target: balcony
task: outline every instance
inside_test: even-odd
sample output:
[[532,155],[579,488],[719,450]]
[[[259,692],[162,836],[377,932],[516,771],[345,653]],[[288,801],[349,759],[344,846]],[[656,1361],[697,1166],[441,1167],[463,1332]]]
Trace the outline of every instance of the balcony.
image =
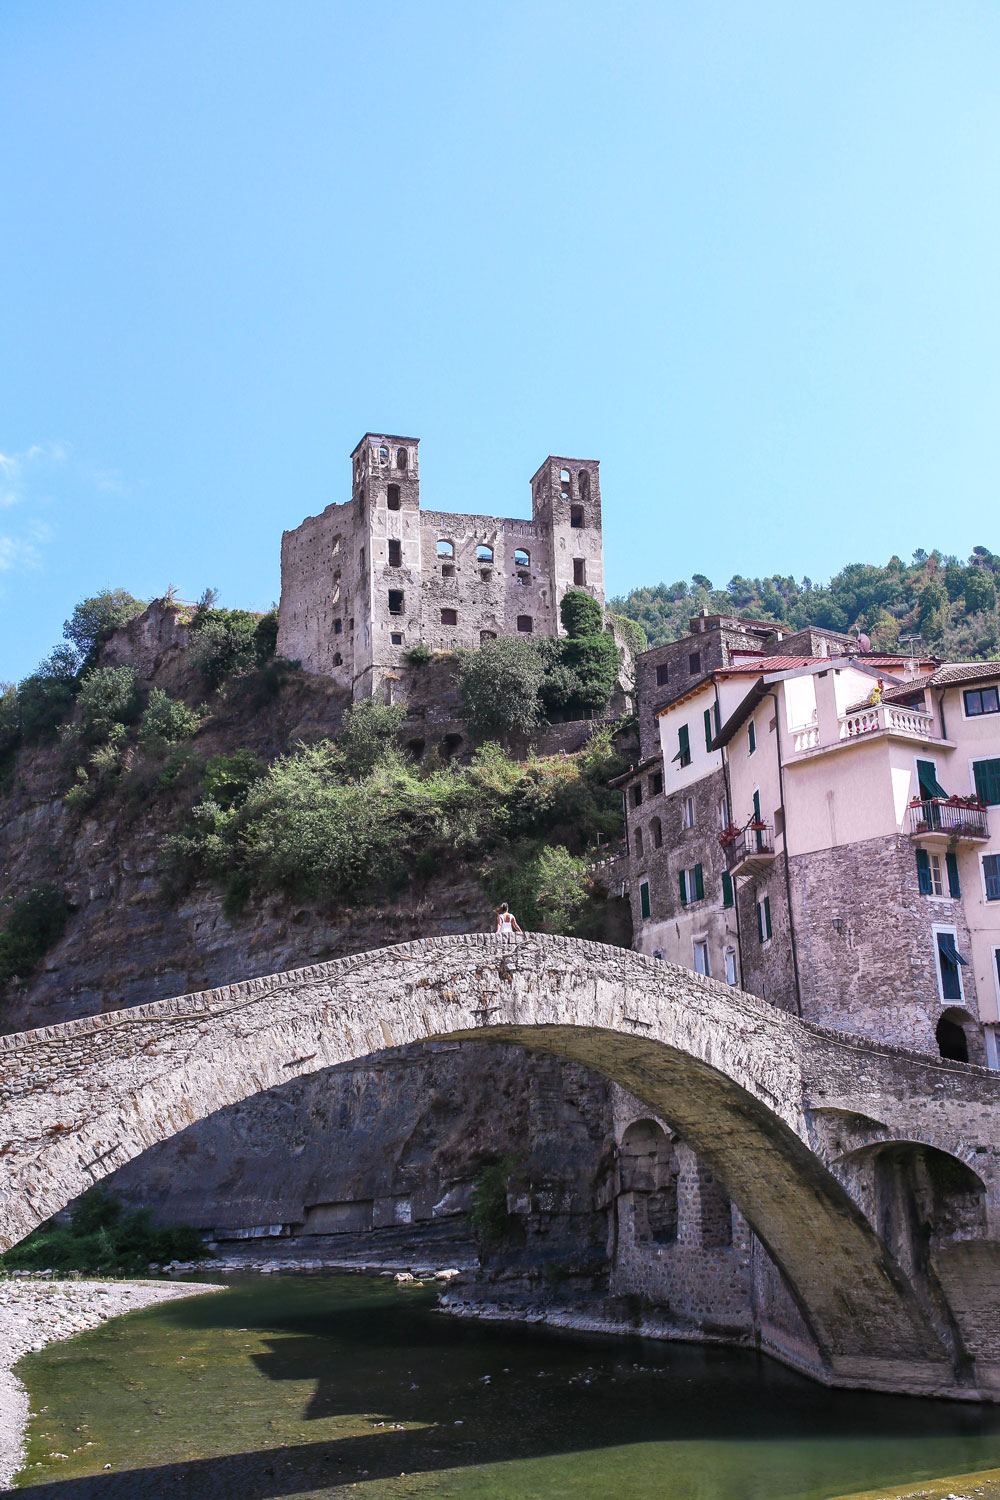
[[935,733],[933,715],[916,709],[897,706],[884,702],[839,716],[840,741],[862,738],[869,734],[886,732],[924,741],[939,738]]
[[910,804],[908,811],[909,833],[927,843],[956,844],[981,842],[990,838],[987,808],[969,800],[934,798]]
[[757,822],[738,831],[724,845],[727,872],[732,876],[753,876],[765,874],[775,859],[773,825]]

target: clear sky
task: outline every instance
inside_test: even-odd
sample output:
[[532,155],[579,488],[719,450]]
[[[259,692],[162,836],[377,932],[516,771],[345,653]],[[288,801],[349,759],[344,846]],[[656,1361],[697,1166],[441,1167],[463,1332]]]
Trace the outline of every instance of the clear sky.
[[548,452],[601,459],[608,591],[705,573],[719,586],[735,572],[827,576],[845,563],[936,546],[963,554],[980,542],[1000,551],[1000,86],[1000,9],[994,0],[625,0],[367,1],[309,0],[5,0],[0,9],[0,679],[24,676],[52,646],[74,601],[108,583],[151,597],[173,584],[188,599],[215,585],[224,604],[265,608],[278,596],[280,531],[349,493],[348,454],[366,428],[420,436],[422,495],[428,507],[526,515],[529,477]]

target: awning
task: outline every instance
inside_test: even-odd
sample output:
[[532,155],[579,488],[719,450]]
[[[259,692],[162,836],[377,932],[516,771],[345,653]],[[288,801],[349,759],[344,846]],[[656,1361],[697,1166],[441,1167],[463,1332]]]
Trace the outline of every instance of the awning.
[[949,795],[940,784],[931,770],[925,770],[922,763],[919,769],[919,784],[921,797],[925,800],[933,798],[939,798],[947,800]]
[[956,965],[967,966],[967,961],[959,954],[953,937],[949,934],[938,933],[938,943],[941,953],[951,962]]

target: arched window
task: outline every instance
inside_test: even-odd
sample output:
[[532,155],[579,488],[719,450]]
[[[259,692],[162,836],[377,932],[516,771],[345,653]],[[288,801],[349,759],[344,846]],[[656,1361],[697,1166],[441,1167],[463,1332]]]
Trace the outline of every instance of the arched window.
[[482,629],[480,632],[480,641],[481,645],[490,640],[494,640],[498,637],[495,631],[487,629]]
[[494,555],[493,548],[484,544],[477,545],[477,561],[480,563],[492,563],[494,560]]
[[526,549],[515,549],[514,556],[514,564],[517,569],[526,569],[530,567],[530,554]]
[[437,542],[437,555],[439,559],[446,559],[450,560],[454,558],[454,545],[450,540],[440,539]]
[[396,511],[400,510],[400,489],[398,485],[390,483],[387,487],[387,507],[389,510]]
[[380,464],[383,465],[388,464],[389,460],[389,451],[388,447],[384,445],[380,445],[378,451],[378,459]]
[[589,472],[585,470],[580,470],[578,476],[578,492],[581,500],[585,501],[589,499],[590,493],[590,479]]
[[637,858],[641,858],[644,852],[643,841],[643,833],[641,828],[634,829],[634,853]]
[[650,832],[652,839],[654,848],[662,848],[662,827],[660,817],[654,817],[650,823]]
[[397,449],[396,458],[396,466],[398,470],[403,471],[407,470],[408,458],[407,448],[401,447]]

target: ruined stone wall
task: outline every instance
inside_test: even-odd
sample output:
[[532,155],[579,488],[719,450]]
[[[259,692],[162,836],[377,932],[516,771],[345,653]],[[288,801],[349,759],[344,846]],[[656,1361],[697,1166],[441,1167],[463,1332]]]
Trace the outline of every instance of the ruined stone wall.
[[[549,526],[538,522],[478,515],[425,511],[420,515],[424,582],[421,600],[421,638],[433,649],[478,648],[485,636],[528,634],[551,636],[559,633],[557,604],[552,587],[552,538]],[[482,546],[493,552],[492,561],[479,561],[476,551]],[[449,543],[453,555],[438,557],[438,541]],[[531,620],[531,631],[518,630],[519,617]],[[518,566],[515,554],[527,553],[528,566]],[[441,618],[451,610],[456,616],[455,622]]]
[[[796,1013],[797,1004],[791,930],[785,876],[785,854],[779,853],[765,875],[739,878],[736,883],[743,988],[778,1007]],[[761,941],[759,933],[757,907],[765,896],[769,899],[772,936]]]
[[[804,1016],[824,1025],[931,1053],[936,1052],[935,1027],[945,1007],[960,1007],[979,1020],[973,964],[962,970],[963,1001],[943,1001],[939,996],[934,923],[956,928],[959,952],[968,958],[972,952],[962,899],[924,896],[919,889],[913,840],[893,835],[791,857],[791,884]],[[979,1026],[966,1026],[971,1061],[985,1061]]]

